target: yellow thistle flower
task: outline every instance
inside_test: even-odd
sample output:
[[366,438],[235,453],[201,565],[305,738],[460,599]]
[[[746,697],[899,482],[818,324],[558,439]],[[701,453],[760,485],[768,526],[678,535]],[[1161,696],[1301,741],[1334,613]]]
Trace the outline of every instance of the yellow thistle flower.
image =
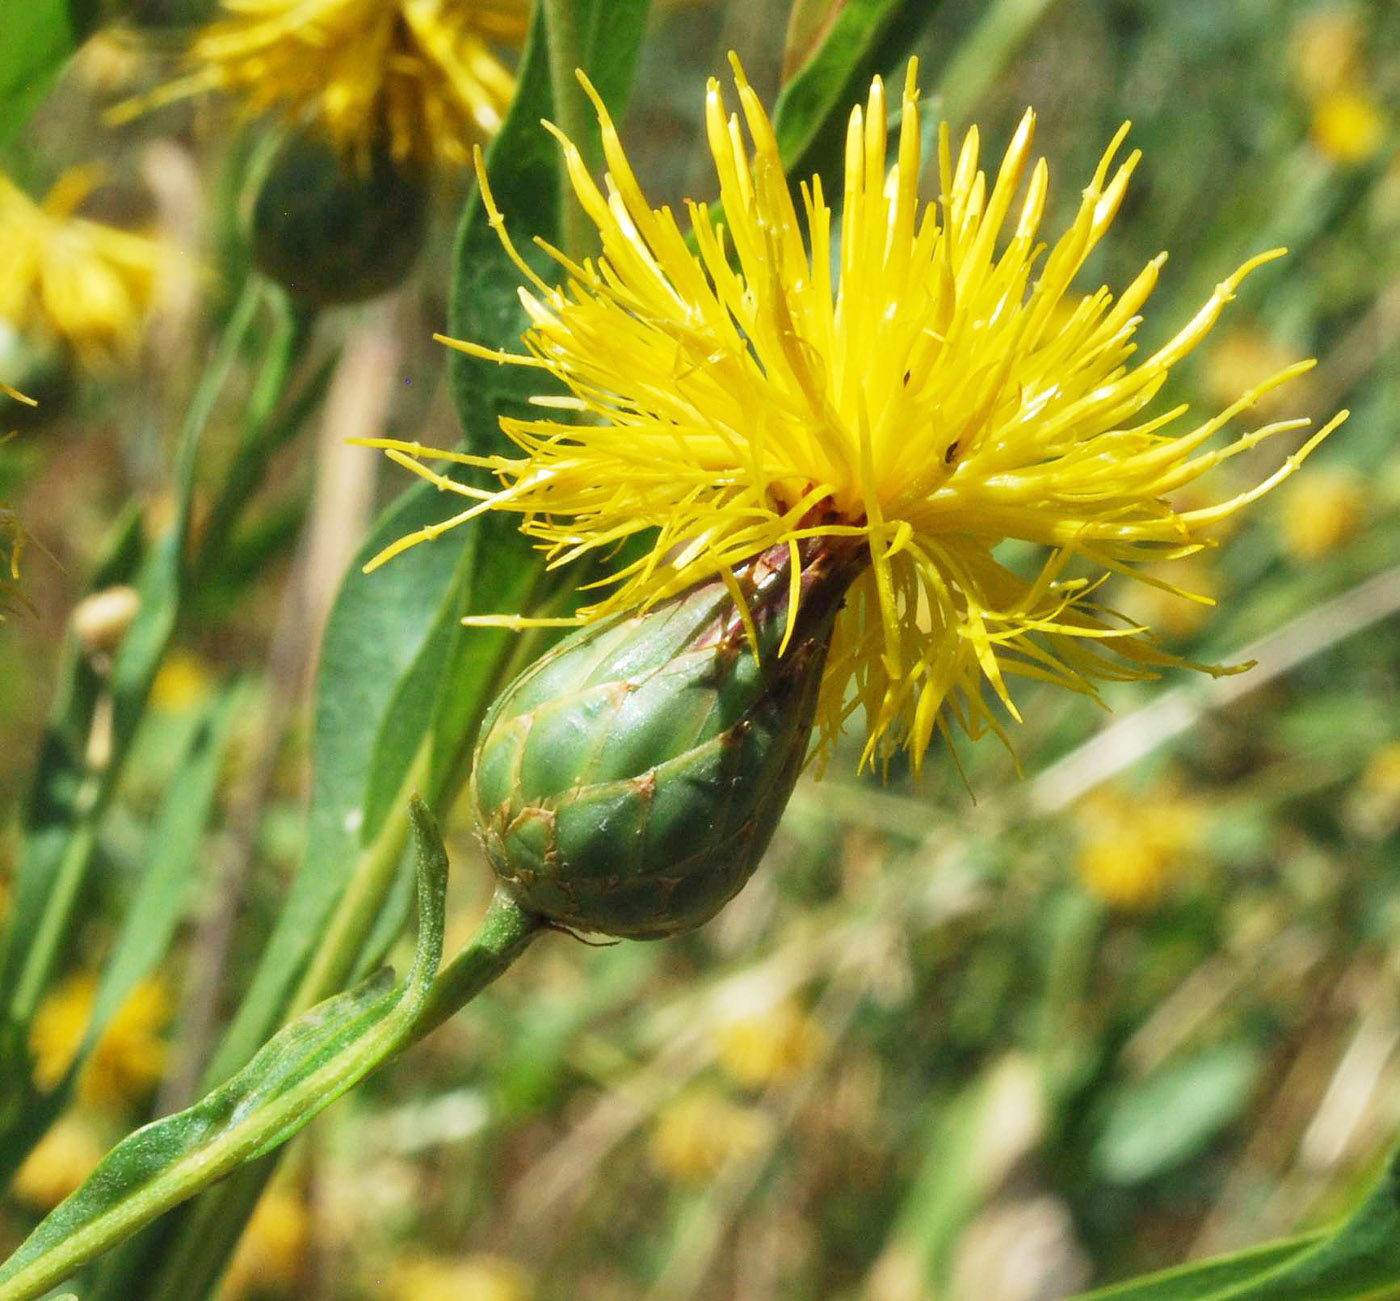
[[526,10],[522,0],[223,0],[224,17],[196,38],[189,56],[195,70],[166,88],[118,110],[119,118],[192,94],[221,90],[238,94],[249,113],[277,112],[298,125],[318,124],[344,151],[362,158],[383,139],[397,161],[459,165],[467,160],[470,141],[496,133],[514,91],[514,77],[493,51],[493,44],[519,42],[526,28]]
[[149,236],[115,228],[74,214],[100,181],[100,170],[86,166],[67,171],[39,204],[34,202],[10,180],[0,175],[0,249],[5,249],[5,273],[0,278],[0,316],[21,331],[51,336],[70,346],[89,364],[113,361],[136,342],[154,300],[160,273],[173,252]]
[[[670,209],[648,206],[608,114],[593,89],[609,172],[602,192],[588,175],[576,147],[558,132],[574,191],[601,235],[602,257],[576,262],[551,249],[568,280],[556,288],[537,278],[514,250],[480,165],[482,192],[491,219],[529,284],[520,295],[532,322],[523,356],[444,339],[467,354],[537,369],[566,385],[570,395],[535,399],[582,422],[503,419],[502,428],[524,455],[474,456],[377,439],[399,463],[475,503],[455,517],[398,540],[368,567],[490,509],[517,511],[554,566],[614,550],[637,533],[652,537],[651,553],[615,571],[612,592],[579,611],[578,623],[643,607],[718,574],[737,592],[734,568],[777,545],[793,554],[792,609],[798,601],[798,544],[810,538],[859,553],[867,564],[837,620],[817,721],[828,745],[857,706],[865,713],[867,761],[904,746],[918,765],[935,732],[1006,733],[989,692],[1018,720],[1012,681],[1035,678],[1095,696],[1098,681],[1149,677],[1183,662],[1095,600],[1107,574],[1190,554],[1209,544],[1205,531],[1283,481],[1344,416],[1339,415],[1253,488],[1197,509],[1174,510],[1170,496],[1261,441],[1307,427],[1301,418],[1267,424],[1211,451],[1206,444],[1253,404],[1312,364],[1288,365],[1194,428],[1175,429],[1186,407],[1147,413],[1173,367],[1205,338],[1247,274],[1283,251],[1254,256],[1222,283],[1179,333],[1133,365],[1135,329],[1166,257],[1156,256],[1116,300],[1106,287],[1076,295],[1071,285],[1117,213],[1139,154],[1113,168],[1126,125],[1104,153],[1068,230],[1048,249],[1037,240],[1050,180],[1044,159],[1032,164],[1033,113],[1026,113],[991,184],[978,168],[979,134],[972,128],[955,156],[945,125],[937,143],[937,203],[920,203],[921,127],[915,63],[910,63],[894,160],[887,166],[885,87],[878,77],[848,123],[839,241],[819,178],[801,186],[801,213],[793,202],[770,121],[735,59],[734,74],[753,152],[712,79],[705,114],[726,222],[689,203],[693,248]],[[451,481],[418,459],[452,460],[492,471],[504,486],[493,492]],[[997,550],[1009,538],[1036,545],[1041,556],[1028,574]],[[539,621],[510,615],[476,621],[520,627]]]
[[[154,978],[140,983],[110,1022],[90,1055],[78,1081],[79,1098],[90,1105],[113,1107],[124,1105],[142,1097],[162,1077],[167,1047],[161,1034],[171,1015],[170,999],[164,983]],[[53,1089],[63,1077],[84,1040],[96,997],[97,979],[89,972],[69,979],[42,1000],[30,1028],[30,1051],[34,1059],[35,1082],[43,1090]]]

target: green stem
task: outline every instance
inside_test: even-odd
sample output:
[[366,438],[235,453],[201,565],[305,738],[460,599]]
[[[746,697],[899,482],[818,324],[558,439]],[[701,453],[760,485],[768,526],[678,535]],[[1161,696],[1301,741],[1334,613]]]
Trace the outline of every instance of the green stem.
[[305,417],[273,424],[294,369],[305,353],[315,322],[315,314],[300,308],[279,292],[276,299],[277,317],[273,338],[249,399],[242,443],[210,512],[199,542],[198,559],[193,567],[196,574],[205,575],[221,560],[230,534],[248,498],[262,478],[271,454],[293,433]]
[[[243,1166],[218,1188],[200,1200],[143,1295],[147,1301],[188,1301],[205,1296],[217,1284],[247,1219],[277,1165],[275,1154]],[[511,897],[498,890],[474,936],[438,973],[418,1014],[396,1045],[392,1057],[416,1043],[457,1012],[506,970],[544,927],[539,918],[525,912]],[[0,1292],[0,1301],[11,1301],[6,1294]]]
[[515,899],[499,887],[473,939],[439,971],[410,1033],[407,1043],[416,1043],[460,1010],[507,969],[544,927],[543,919],[524,910]]
[[[586,147],[591,137],[585,99],[576,74],[582,63],[575,0],[543,0],[549,69],[556,126],[588,156]],[[560,229],[563,251],[574,260],[583,255],[589,244],[590,226],[569,180],[566,169],[560,167]]]
[[[28,934],[9,934],[8,945],[24,945],[24,955],[9,1003],[9,1018],[21,1025],[28,1025],[58,957],[90,865],[98,825],[120,778],[140,714],[173,625],[173,617],[158,635],[160,641],[140,675],[125,684],[128,694],[115,700],[112,749],[104,769],[92,776],[87,801],[79,808],[37,924]],[[179,561],[188,524],[190,488],[198,445],[254,319],[260,295],[259,282],[252,278],[244,285],[215,351],[196,388],[181,435],[179,458],[180,505],[166,543]],[[161,563],[159,552],[151,563]]]
[[422,742],[382,828],[360,855],[352,877],[313,956],[287,1012],[288,1020],[340,989],[354,965],[398,869],[409,834],[408,798],[425,780],[431,753],[431,737]]

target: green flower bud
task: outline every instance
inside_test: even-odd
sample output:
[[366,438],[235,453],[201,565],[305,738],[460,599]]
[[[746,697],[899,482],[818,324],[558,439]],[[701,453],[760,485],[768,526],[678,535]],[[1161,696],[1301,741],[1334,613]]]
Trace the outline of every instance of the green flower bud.
[[262,177],[253,202],[251,232],[254,261],[260,270],[285,287],[293,298],[309,306],[322,307],[364,300],[388,291],[405,278],[424,241],[429,193],[423,176],[395,162],[385,147],[375,147],[362,159],[344,157],[318,133],[306,132],[288,136],[280,145]]
[[731,595],[721,580],[706,581],[647,611],[587,627],[558,645],[507,687],[484,724],[470,787],[478,830],[498,876],[524,906],[563,926],[617,936],[655,938],[684,932],[708,920],[745,885],[766,848],[805,760],[835,616],[859,567],[856,555],[836,553],[829,541],[813,548],[801,566],[799,609],[785,649],[791,584],[788,547],[771,549],[737,576],[755,627],[751,641]]

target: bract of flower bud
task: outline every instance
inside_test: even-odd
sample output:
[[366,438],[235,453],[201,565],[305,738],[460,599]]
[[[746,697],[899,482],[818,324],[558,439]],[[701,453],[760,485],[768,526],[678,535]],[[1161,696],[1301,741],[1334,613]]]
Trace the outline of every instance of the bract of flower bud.
[[484,724],[470,789],[477,827],[498,876],[524,906],[561,926],[616,936],[655,938],[683,932],[708,920],[747,883],[770,839],[806,758],[834,618],[860,565],[856,554],[817,539],[806,548],[773,547],[735,577],[733,587],[719,579],[705,581],[647,610],[584,628],[544,656],[507,687]]
[[405,278],[423,244],[427,217],[427,188],[423,175],[411,165],[396,162],[384,146],[371,151],[363,167],[341,155],[320,134],[305,132],[289,135],[281,142],[252,199],[251,236],[254,259],[260,270],[283,286],[294,299],[309,306],[324,307],[364,300],[388,291]]

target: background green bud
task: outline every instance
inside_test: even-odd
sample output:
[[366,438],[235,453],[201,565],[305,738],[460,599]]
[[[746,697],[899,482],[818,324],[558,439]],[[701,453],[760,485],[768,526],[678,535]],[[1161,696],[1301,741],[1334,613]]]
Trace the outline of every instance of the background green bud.
[[251,236],[254,261],[260,270],[283,286],[293,298],[309,306],[323,307],[363,300],[390,290],[407,275],[424,241],[429,202],[424,176],[395,162],[384,147],[374,147],[363,160],[345,157],[318,133],[304,132],[289,135],[278,147],[260,181],[252,207]]
[[582,629],[543,657],[505,689],[485,722],[471,782],[472,805],[484,846],[500,879],[526,907],[561,925],[616,936],[650,939],[687,931],[709,919],[745,885],[767,846],[806,757],[834,617],[858,568],[854,556],[835,556],[828,545],[803,560],[801,605],[793,635],[782,656],[777,653],[786,628],[790,570],[786,546],[773,549],[739,575],[757,631],[757,655],[723,582],[707,581],[645,612]]

